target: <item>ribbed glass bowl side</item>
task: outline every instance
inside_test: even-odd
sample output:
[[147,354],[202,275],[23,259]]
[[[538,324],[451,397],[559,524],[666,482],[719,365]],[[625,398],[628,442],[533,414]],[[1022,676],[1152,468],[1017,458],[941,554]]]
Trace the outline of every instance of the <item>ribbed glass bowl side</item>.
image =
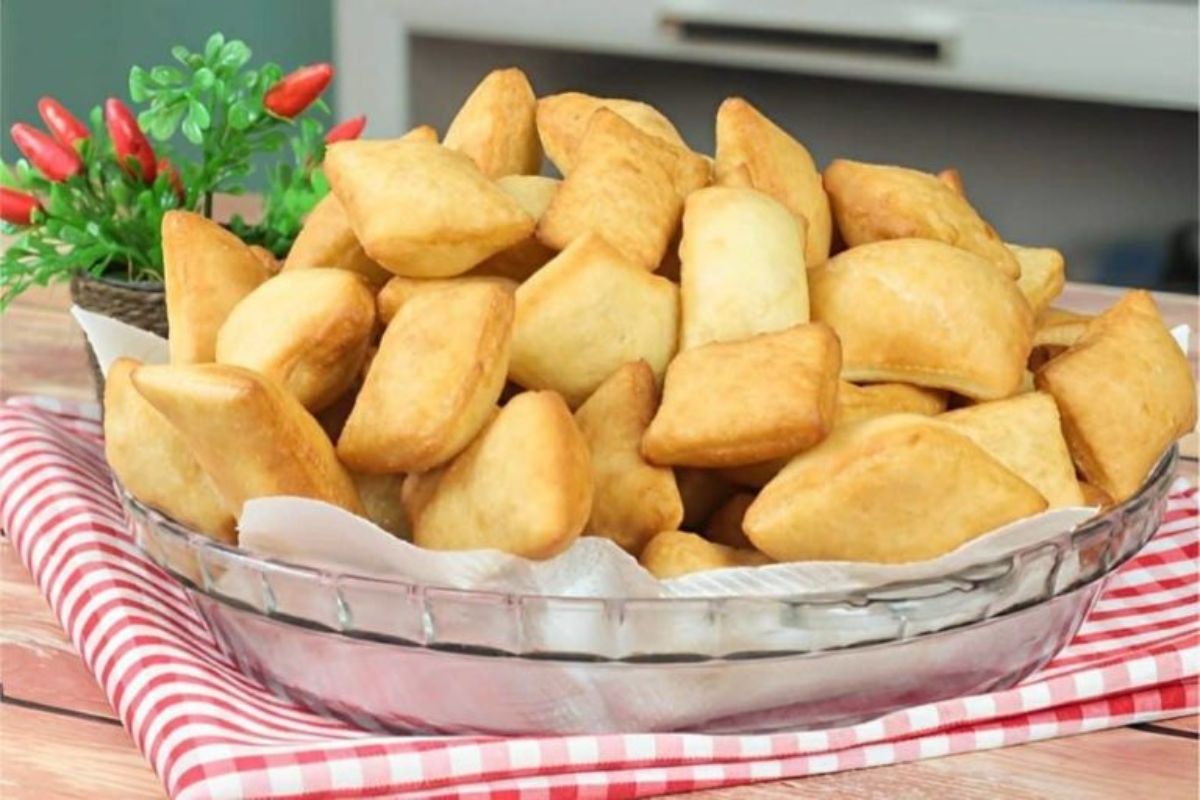
[[1138,551],[1153,534],[1162,515],[1176,466],[1177,448],[1171,447],[1133,498],[1049,540],[997,560],[933,580],[892,584],[871,591],[797,599],[740,597],[631,599],[552,597],[450,589],[328,571],[256,556],[195,533],[133,499],[121,486],[117,487],[141,547],[153,561],[189,588],[232,607],[309,629],[406,646],[464,653],[587,662],[608,661],[683,663],[717,659],[748,659],[817,652],[894,642],[969,625],[1038,604],[1104,577]]

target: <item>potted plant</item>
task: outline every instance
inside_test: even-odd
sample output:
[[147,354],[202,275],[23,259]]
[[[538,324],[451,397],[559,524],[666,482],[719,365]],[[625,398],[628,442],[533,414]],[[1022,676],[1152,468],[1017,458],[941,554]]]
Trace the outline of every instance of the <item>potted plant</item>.
[[[214,33],[199,53],[178,45],[171,51],[176,64],[130,70],[129,95],[142,109],[137,116],[117,97],[92,110],[85,125],[50,96],[39,101],[39,112],[48,132],[22,122],[12,126],[12,136],[24,158],[0,169],[0,218],[9,241],[0,261],[0,311],[30,286],[70,280],[74,303],[162,335],[167,335],[160,228],[164,212],[181,207],[213,217],[213,197],[219,193],[240,194],[260,155],[279,153],[290,143],[290,159],[281,159],[269,168],[261,218],[254,223],[235,216],[227,226],[250,244],[261,246],[277,258],[285,257],[308,212],[329,189],[320,168],[326,143],[360,136],[366,118],[348,120],[325,134],[323,125],[307,112],[329,110],[319,98],[333,77],[329,64],[308,65],[285,76],[276,63],[250,68],[251,50],[242,42]],[[173,149],[180,137],[187,144]]]

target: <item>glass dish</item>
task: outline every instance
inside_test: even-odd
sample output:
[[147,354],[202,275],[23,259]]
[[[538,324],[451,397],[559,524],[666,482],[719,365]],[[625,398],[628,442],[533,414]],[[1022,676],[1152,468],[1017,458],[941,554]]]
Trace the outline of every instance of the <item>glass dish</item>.
[[450,733],[555,734],[673,730],[723,732],[824,727],[861,721],[902,707],[1009,687],[1046,663],[1073,635],[1098,594],[1103,577],[1136,553],[1157,529],[1175,469],[1177,450],[1171,447],[1133,498],[1052,539],[1000,559],[931,581],[898,583],[870,591],[816,598],[567,598],[454,590],[319,570],[253,555],[189,531],[120,491],[140,545],[152,560],[180,581],[241,669],[313,709],[381,729]]

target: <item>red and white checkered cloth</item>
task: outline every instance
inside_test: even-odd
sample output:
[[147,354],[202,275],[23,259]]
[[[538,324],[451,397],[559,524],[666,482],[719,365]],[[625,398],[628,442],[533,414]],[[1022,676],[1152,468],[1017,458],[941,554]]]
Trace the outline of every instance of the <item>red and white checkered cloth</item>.
[[1181,483],[1173,493],[1161,530],[1141,554],[1114,575],[1078,636],[1045,670],[1011,690],[915,707],[861,725],[824,731],[743,736],[648,734],[535,738],[380,736],[320,717],[279,698],[242,674],[220,653],[210,633],[179,587],[137,551],[111,490],[97,424],[86,409],[25,399],[0,408],[0,520],[40,589],[145,756],[174,798],[406,796],[460,798],[629,798],[852,769],[1003,746],[1179,715],[1197,709],[1200,638],[1196,487]]

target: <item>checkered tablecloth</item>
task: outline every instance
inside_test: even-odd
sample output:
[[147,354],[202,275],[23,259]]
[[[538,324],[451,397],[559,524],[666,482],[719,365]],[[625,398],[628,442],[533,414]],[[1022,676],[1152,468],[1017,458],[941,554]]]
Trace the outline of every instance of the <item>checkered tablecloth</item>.
[[627,798],[838,771],[996,747],[1147,721],[1197,710],[1200,639],[1196,487],[1182,482],[1175,487],[1160,531],[1140,554],[1111,577],[1097,605],[1071,644],[1045,669],[1011,690],[915,707],[864,724],[822,731],[743,736],[644,734],[531,738],[382,736],[323,718],[283,700],[244,675],[225,657],[183,591],[136,549],[111,489],[97,423],[90,409],[35,399],[19,399],[0,409],[0,523],[130,734],[174,798],[410,796],[460,798]]

